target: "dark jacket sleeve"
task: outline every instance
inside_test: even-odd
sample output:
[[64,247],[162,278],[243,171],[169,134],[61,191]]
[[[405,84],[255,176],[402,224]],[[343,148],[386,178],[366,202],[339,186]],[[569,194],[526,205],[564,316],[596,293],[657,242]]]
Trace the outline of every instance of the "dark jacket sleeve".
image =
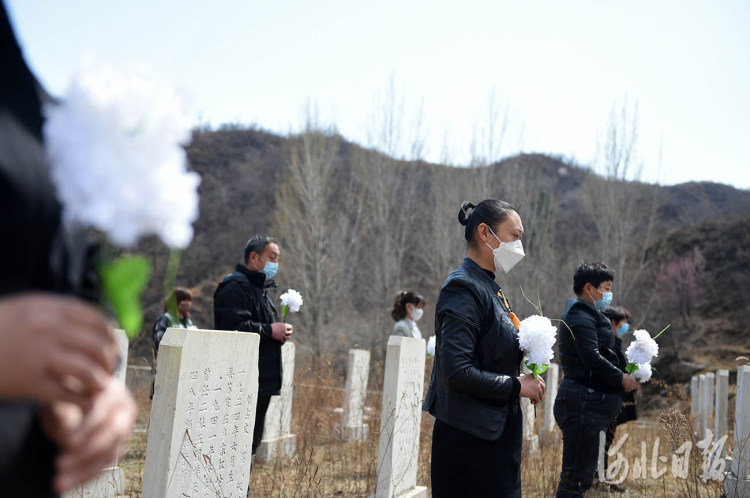
[[515,377],[484,371],[476,367],[473,360],[482,322],[481,304],[478,295],[474,294],[467,285],[458,281],[447,283],[442,292],[446,294],[446,305],[442,315],[441,334],[442,380],[451,390],[467,394],[479,398],[483,398],[506,402],[518,397],[520,390],[520,383]]
[[243,289],[238,281],[230,281],[216,292],[214,303],[214,313],[216,325],[220,330],[235,330],[256,333],[266,338],[271,339],[271,324],[255,321],[250,310],[248,310],[248,303],[252,302],[251,309],[258,309],[259,303],[255,303],[252,295]]
[[162,339],[166,331],[171,325],[169,319],[166,314],[161,314],[163,315],[159,316],[154,324],[152,332],[152,337],[154,341],[157,352]]
[[616,366],[600,354],[598,338],[595,318],[588,314],[579,310],[571,310],[567,322],[573,332],[575,348],[584,366],[594,374],[605,382],[615,387],[621,386],[623,376],[623,372]]

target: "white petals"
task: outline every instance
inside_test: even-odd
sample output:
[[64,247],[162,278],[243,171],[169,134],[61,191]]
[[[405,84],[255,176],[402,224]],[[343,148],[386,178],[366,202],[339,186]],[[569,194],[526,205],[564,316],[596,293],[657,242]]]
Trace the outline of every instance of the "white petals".
[[528,364],[535,364],[540,367],[543,365],[548,365],[554,356],[553,347],[556,340],[557,327],[553,326],[548,318],[538,315],[533,315],[521,321],[519,332],[519,342],[521,348],[529,353]]
[[638,369],[631,375],[639,382],[642,383],[648,382],[652,375],[652,368],[650,363],[643,363],[637,365]]
[[427,354],[431,356],[435,356],[435,349],[436,339],[435,335],[433,335],[429,337],[427,344]]
[[280,296],[282,306],[287,306],[290,312],[294,313],[298,312],[300,308],[303,303],[303,299],[301,295],[297,290],[289,289],[288,291]]
[[141,235],[156,234],[170,247],[183,248],[188,247],[193,235],[192,224],[198,217],[198,195],[199,175],[186,171],[187,157],[182,145],[190,141],[190,123],[180,96],[173,87],[159,81],[141,67],[132,67],[122,70],[103,64],[90,61],[79,70],[61,104],[45,106],[44,141],[58,198],[63,206],[64,223],[78,223],[104,231],[111,242],[123,246],[134,246]]
[[644,364],[650,364],[652,359],[658,355],[658,345],[655,340],[651,338],[650,334],[644,329],[634,331],[635,340],[628,346],[626,353],[629,363],[633,363],[637,365]]

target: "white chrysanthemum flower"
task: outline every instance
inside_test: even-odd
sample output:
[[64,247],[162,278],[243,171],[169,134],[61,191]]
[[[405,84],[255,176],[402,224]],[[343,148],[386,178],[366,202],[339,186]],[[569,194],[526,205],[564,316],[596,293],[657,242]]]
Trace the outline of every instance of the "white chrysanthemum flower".
[[301,295],[297,290],[289,289],[288,291],[280,296],[282,306],[288,307],[289,311],[293,313],[298,312],[300,308],[303,303],[303,299]]
[[437,336],[433,335],[429,337],[427,344],[427,354],[433,356],[435,355],[436,337]]
[[650,364],[652,359],[658,355],[658,345],[646,330],[641,329],[634,332],[634,336],[635,340],[630,344],[626,351],[626,353],[629,363],[633,363],[637,365],[649,363]]
[[638,368],[633,374],[633,376],[638,382],[643,383],[648,382],[652,376],[652,368],[650,363],[637,364]]
[[199,174],[186,171],[187,157],[182,145],[190,141],[190,121],[184,110],[183,99],[173,87],[158,80],[144,68],[134,66],[122,70],[89,60],[75,76],[69,89],[59,105],[47,105],[44,110],[46,120],[43,130],[46,150],[51,166],[51,175],[63,208],[62,215],[64,222],[91,226],[106,233],[110,241],[120,246],[134,246],[141,235],[156,234],[170,247],[183,248],[188,247],[193,235],[192,223],[197,219]]
[[550,319],[539,315],[533,315],[521,321],[519,332],[519,342],[521,348],[529,353],[528,364],[535,364],[540,367],[543,365],[548,365],[554,356],[553,347],[555,343],[556,339],[557,328],[551,324]]

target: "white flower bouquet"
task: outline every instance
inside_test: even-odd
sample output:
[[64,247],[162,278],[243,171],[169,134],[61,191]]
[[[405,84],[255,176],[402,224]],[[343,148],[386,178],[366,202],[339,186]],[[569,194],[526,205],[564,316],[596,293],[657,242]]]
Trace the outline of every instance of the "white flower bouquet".
[[535,378],[540,374],[545,372],[554,356],[553,347],[556,341],[557,328],[553,326],[550,319],[540,315],[533,315],[520,322],[519,333],[519,340],[520,348],[528,353],[528,358],[525,363]]
[[[62,101],[45,107],[44,141],[57,196],[62,205],[62,220],[68,226],[92,227],[104,233],[108,241],[118,246],[133,247],[142,235],[157,234],[171,249],[166,286],[171,293],[174,281],[169,282],[170,270],[176,278],[180,250],[188,246],[193,236],[192,224],[198,217],[198,174],[187,171],[187,157],[183,147],[190,139],[190,124],[179,93],[171,85],[158,81],[145,67],[133,66],[123,69],[89,60],[78,71]],[[150,265],[144,257],[130,256],[111,263],[100,264],[99,269],[105,297],[111,304],[121,325],[132,339],[140,330],[142,319],[139,296],[149,279]]]
[[427,344],[427,353],[429,357],[434,357],[435,353],[436,341],[436,337],[437,336],[433,335],[429,337]]
[[652,368],[650,363],[637,364],[638,368],[632,374],[635,379],[640,383],[644,383],[649,381],[652,375]]
[[303,298],[299,292],[293,289],[288,289],[287,292],[281,295],[280,298],[282,306],[282,319],[285,323],[286,315],[290,312],[295,313],[299,312],[300,308],[303,303]]
[[[643,329],[637,330],[633,333],[635,339],[629,346],[626,351],[626,355],[629,363],[626,367],[626,372],[634,376],[640,382],[647,382],[651,377],[652,372],[651,365],[651,360],[658,355],[659,348],[656,339],[671,326],[671,324],[666,327],[652,339],[649,332]],[[640,370],[648,370],[638,375],[635,374]]]

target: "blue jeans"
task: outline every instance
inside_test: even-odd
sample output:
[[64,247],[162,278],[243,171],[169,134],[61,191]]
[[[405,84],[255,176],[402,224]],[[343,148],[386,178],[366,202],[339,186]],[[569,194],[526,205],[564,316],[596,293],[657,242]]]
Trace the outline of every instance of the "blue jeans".
[[598,462],[599,440],[599,431],[606,431],[611,421],[617,416],[622,404],[622,395],[618,393],[604,393],[591,389],[572,379],[563,378],[554,405],[554,417],[563,434],[563,463],[556,498],[581,497],[592,485]]

